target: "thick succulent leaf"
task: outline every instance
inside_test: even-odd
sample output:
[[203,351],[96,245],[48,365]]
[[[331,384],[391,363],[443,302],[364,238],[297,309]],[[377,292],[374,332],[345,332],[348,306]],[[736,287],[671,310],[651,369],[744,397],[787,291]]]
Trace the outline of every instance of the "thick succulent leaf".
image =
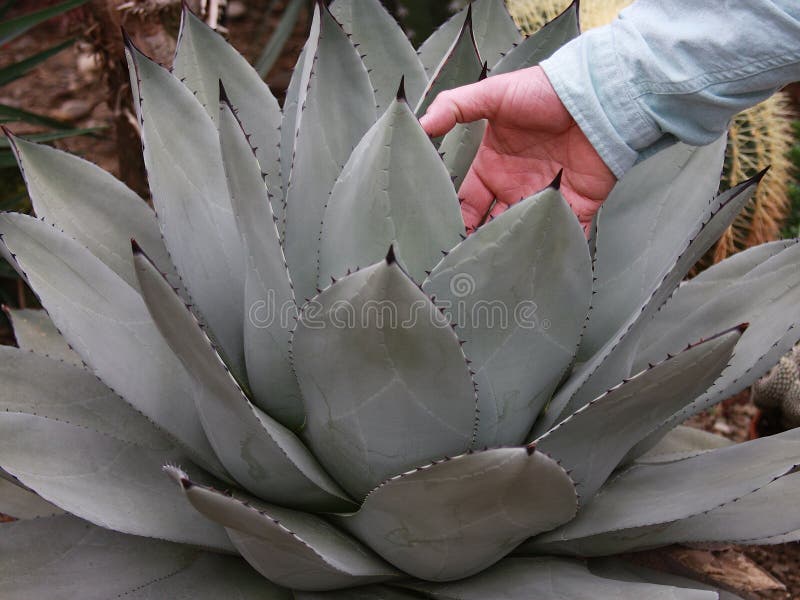
[[140,197],[113,176],[90,162],[48,146],[32,143],[20,138],[11,138],[14,151],[25,181],[36,215],[54,224],[87,248],[131,286],[137,286],[130,254],[130,238],[136,238],[176,286],[178,280],[162,239],[154,213]]
[[[282,187],[285,198],[289,180],[290,168],[294,159],[295,145],[300,121],[299,117],[304,106],[310,77],[319,42],[320,26],[320,10],[314,10],[309,34],[293,71],[284,101],[281,128],[280,156]],[[275,211],[282,222],[278,224],[282,235],[285,224],[285,205],[282,211]]]
[[455,322],[477,384],[480,416],[476,446],[517,444],[522,441],[573,359],[591,299],[591,262],[582,229],[569,206],[556,188],[547,189],[519,203],[471,235],[440,261],[423,285],[424,290]]
[[458,199],[447,171],[426,134],[404,99],[395,100],[357,145],[333,188],[325,213],[320,246],[318,287],[325,287],[332,277],[341,277],[349,270],[377,263],[385,256],[388,247],[393,244],[399,259],[414,280],[420,282],[441,257],[442,253],[456,245],[465,233]]
[[425,70],[408,38],[379,0],[335,0],[330,6],[330,11],[350,36],[362,54],[375,91],[375,97],[379,113],[386,109],[394,99],[396,87],[401,78],[405,77],[406,91],[409,101],[413,106],[419,100],[427,83],[427,76]]
[[205,523],[189,518],[171,496],[158,471],[165,461],[185,461],[186,457],[162,432],[86,370],[11,347],[0,347],[0,378],[4,383],[0,400],[0,426],[3,430],[0,453],[0,463],[22,483],[61,506],[101,525],[143,535],[162,537],[199,544],[228,548],[227,541]]
[[52,321],[44,310],[36,309],[13,309],[6,307],[5,312],[12,324],[16,341],[19,348],[29,351],[80,367],[83,363],[79,356],[72,350],[56,328]]
[[556,543],[546,549],[548,552],[576,554],[583,556],[596,556],[626,553],[678,543],[728,543],[747,544],[765,538],[784,535],[800,528],[800,515],[796,508],[798,495],[800,491],[800,474],[795,473],[780,478],[766,486],[735,501],[710,511],[685,519],[657,525],[623,530],[597,535],[560,544]]
[[270,501],[312,510],[327,510],[346,509],[352,505],[346,496],[322,469],[308,450],[293,433],[252,404],[224,364],[195,318],[144,255],[136,252],[134,259],[142,293],[156,323],[172,349],[198,383],[195,400],[205,431],[221,462],[236,481],[256,495]]
[[285,251],[298,299],[307,299],[314,295],[318,268],[317,257],[323,217],[330,192],[343,167],[355,146],[376,120],[375,99],[368,73],[358,53],[345,33],[323,4],[319,3],[314,12],[320,12],[320,32],[305,95],[295,124],[297,132],[287,193]]
[[458,191],[477,153],[486,129],[486,120],[481,120],[465,124],[458,124],[443,138],[439,148],[444,163],[450,174],[454,187]]
[[63,509],[104,527],[124,532],[229,550],[230,544],[221,528],[199,518],[183,504],[160,472],[160,466],[169,461],[186,461],[186,455],[174,446],[149,422],[85,370],[9,347],[1,347],[0,375],[4,384],[0,400],[0,465],[26,486]]
[[224,352],[227,363],[240,378],[244,378],[243,335],[243,298],[245,263],[241,240],[236,228],[227,187],[216,126],[190,90],[181,84],[177,78],[129,45],[126,52],[133,74],[132,87],[137,88],[140,101],[139,113],[144,147],[144,159],[154,203],[167,248],[194,306]]
[[728,363],[734,348],[742,333],[738,328],[700,343],[636,375],[585,406],[535,441],[536,447],[555,457],[570,473],[583,500],[587,501],[594,495],[630,449],[672,415],[711,385]]
[[621,472],[607,482],[589,504],[583,507],[575,519],[561,528],[543,535],[531,542],[533,548],[544,543],[576,539],[598,534],[664,523],[695,516],[737,500],[768,484],[791,470],[800,454],[800,430],[791,430],[780,434],[714,450],[681,460],[658,464],[635,465]]
[[503,54],[516,44],[522,42],[522,37],[507,10],[503,0],[477,0],[451,18],[431,35],[419,48],[419,56],[427,74],[431,78],[458,36],[471,10],[473,19],[474,37],[481,56],[487,62],[490,69],[501,60]]
[[717,592],[720,600],[742,600],[741,598],[730,593],[719,590],[713,586],[708,585],[688,578],[664,571],[659,571],[641,566],[622,558],[596,558],[587,561],[587,565],[593,574],[610,579],[632,582],[642,582],[673,586],[679,588]]
[[[419,101],[416,105],[414,111],[417,116],[424,115],[428,107],[441,92],[464,85],[473,83],[479,79],[483,66],[483,60],[476,44],[473,27],[472,4],[466,9],[467,14],[459,33],[445,55],[441,62],[431,74],[427,85]],[[500,0],[484,0],[484,2],[495,2]]]
[[307,417],[305,436],[318,459],[354,498],[360,499],[382,481],[398,473],[442,457],[461,453],[470,446],[476,421],[476,400],[472,380],[458,341],[447,320],[409,278],[390,254],[390,258],[338,281],[303,307],[292,342],[294,364],[303,395]]
[[497,63],[492,69],[491,74],[496,75],[534,66],[548,58],[563,45],[580,35],[578,1],[574,0],[562,13],[547,23],[539,30],[509,50]]
[[66,340],[100,379],[136,409],[168,433],[187,450],[194,461],[218,475],[221,468],[203,431],[192,397],[191,380],[156,328],[139,293],[85,248],[58,230],[40,221],[23,215],[5,214],[0,217],[0,235],[9,252],[15,256],[16,266],[24,274],[50,316]]
[[387,586],[379,585],[371,585],[357,588],[342,590],[340,591],[336,590],[327,592],[306,592],[294,591],[294,600],[419,600],[420,596],[417,593]]
[[219,126],[223,160],[236,221],[242,236],[247,260],[244,306],[244,340],[245,358],[249,381],[255,404],[285,426],[299,430],[304,420],[302,397],[289,358],[290,325],[294,325],[297,309],[275,219],[257,160],[253,154],[244,133],[232,109],[226,102],[220,107]]
[[270,581],[292,589],[319,591],[356,586],[396,578],[400,574],[366,548],[319,516],[267,504],[256,499],[234,497],[195,483],[179,469],[168,468],[168,472],[180,485],[191,505],[208,518],[226,527],[229,535],[237,549],[250,564]]
[[800,541],[800,528],[794,531],[783,535],[773,536],[751,540],[747,545],[769,545],[790,543]]
[[708,214],[710,204],[718,187],[726,143],[725,136],[710,145],[697,148],[678,143],[633,167],[614,188],[598,214],[595,262],[594,266],[595,280],[592,309],[581,343],[578,360],[586,360],[603,346],[627,320],[631,314],[638,312],[672,267],[684,248],[683,240],[695,231]]
[[104,433],[43,416],[24,412],[8,410],[0,414],[0,450],[2,465],[36,493],[67,511],[108,529],[228,551],[232,549],[223,529],[199,516],[182,502],[160,472],[159,466],[168,461],[185,460],[185,454],[174,449],[151,449],[112,437]]
[[[737,322],[749,322],[750,326],[739,343],[728,367],[714,384],[683,411],[675,414],[664,426],[659,435],[691,416],[744,389],[753,383],[800,339],[800,312],[796,309],[800,302],[800,271],[797,267],[800,256],[800,243],[786,240],[760,246],[736,255],[709,269],[680,287],[646,328],[637,351],[637,364],[675,350],[679,339],[688,335],[707,335],[711,329]],[[634,455],[640,454],[656,441],[656,436],[635,451]]]
[[63,514],[63,510],[39,496],[33,491],[4,479],[0,479],[0,514],[23,520],[52,516]]
[[[16,16],[8,19],[4,19],[0,26],[0,45],[4,45],[21,35],[33,27],[81,5],[87,0],[68,0],[58,4]],[[10,2],[6,2],[2,6],[4,12],[12,6]]]
[[213,121],[217,122],[219,101],[219,81],[223,82],[228,96],[238,112],[238,117],[249,135],[262,171],[265,175],[274,209],[281,212],[283,208],[280,156],[280,129],[282,117],[279,105],[269,88],[248,61],[221,36],[188,9],[184,3],[176,52],[173,64],[173,72],[196,96]]
[[69,423],[76,426],[101,432],[124,442],[139,445],[155,450],[171,450],[174,444],[160,429],[138,411],[131,407],[89,371],[73,365],[8,346],[0,346],[0,380],[3,384],[0,394],[0,403],[4,409],[14,412],[26,412]]
[[[575,370],[548,407],[548,411],[537,424],[537,433],[541,433],[569,414],[595,398],[630,374],[637,354],[637,347],[642,333],[653,316],[666,301],[689,271],[721,235],[752,196],[763,172],[721,194],[708,206],[708,213],[690,235],[683,235],[685,241],[683,249],[646,299],[637,310],[628,315],[625,322],[597,353]],[[696,338],[698,332],[694,331],[683,344]]]
[[482,573],[463,581],[440,584],[416,581],[408,583],[406,587],[423,593],[436,600],[516,600],[522,598],[557,598],[561,600],[639,600],[643,598],[650,600],[716,600],[716,592],[683,589],[675,587],[623,581],[601,577],[592,574],[582,561],[548,557],[543,558],[508,558]]
[[669,431],[661,440],[645,454],[636,459],[638,463],[649,463],[668,462],[685,458],[713,449],[733,445],[734,442],[722,436],[691,427],[681,425]]
[[239,558],[206,552],[183,545],[113,532],[92,525],[73,516],[63,516],[0,525],[0,596],[6,600],[30,600],[37,597],[52,600],[107,600],[118,596],[137,600],[167,599],[172,600],[217,600],[221,598],[235,598],[239,600],[291,600],[291,594],[271,584],[251,569]]
[[435,581],[447,581],[470,576],[497,562],[528,536],[554,528],[572,518],[577,510],[578,499],[571,478],[554,460],[532,448],[501,448],[466,454],[396,476],[371,492],[356,513],[339,517],[341,524],[392,564],[415,577]]

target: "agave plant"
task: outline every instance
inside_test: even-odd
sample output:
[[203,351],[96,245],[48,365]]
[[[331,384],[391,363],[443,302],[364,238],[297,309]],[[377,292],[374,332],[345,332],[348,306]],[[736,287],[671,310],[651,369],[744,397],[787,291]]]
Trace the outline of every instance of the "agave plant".
[[0,595],[4,598],[255,598],[259,599],[716,598],[704,585],[626,565],[615,554],[683,541],[773,542],[799,538],[800,516],[792,499],[799,491],[800,432],[794,431],[737,445],[677,426],[688,416],[751,384],[800,338],[800,246],[794,240],[772,243],[739,253],[678,288],[684,275],[731,221],[756,188],[758,177],[715,197],[725,140],[701,149],[677,145],[638,165],[619,183],[599,214],[590,242],[554,183],[465,237],[456,191],[485,125],[459,126],[439,143],[426,137],[416,118],[442,89],[537,63],[578,33],[575,5],[534,35],[522,40],[499,0],[480,0],[442,27],[416,53],[376,0],[336,0],[329,9],[320,3],[282,110],[253,70],[223,39],[185,11],[172,73],[127,45],[155,213],[129,189],[91,164],[50,148],[12,137],[38,218],[8,213],[0,217],[3,251],[38,295],[47,313],[11,311],[19,348],[1,348],[0,510],[21,520],[0,526]]

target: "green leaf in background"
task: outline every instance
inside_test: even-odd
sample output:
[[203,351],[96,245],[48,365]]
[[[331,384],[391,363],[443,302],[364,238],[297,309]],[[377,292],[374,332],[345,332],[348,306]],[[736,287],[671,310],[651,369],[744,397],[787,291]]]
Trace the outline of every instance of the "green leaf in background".
[[[16,17],[0,24],[0,46],[1,46],[21,35],[33,27],[51,18],[62,14],[72,9],[85,4],[89,0],[68,0],[67,2]],[[15,2],[13,0],[1,8],[3,13]]]
[[254,65],[255,69],[262,78],[266,77],[283,51],[284,47],[296,24],[303,6],[307,3],[306,0],[289,0],[288,4],[284,10],[279,22],[273,31],[268,42],[257,59]]
[[60,52],[74,43],[74,37],[44,50],[27,58],[0,69],[0,85],[5,85],[25,75],[32,69],[52,56]]

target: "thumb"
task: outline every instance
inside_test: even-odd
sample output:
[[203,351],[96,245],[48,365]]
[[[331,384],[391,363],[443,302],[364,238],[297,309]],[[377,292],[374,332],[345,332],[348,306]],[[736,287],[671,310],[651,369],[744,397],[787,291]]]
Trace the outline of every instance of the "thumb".
[[430,105],[425,114],[420,120],[421,125],[429,136],[441,136],[448,132],[458,123],[466,123],[492,117],[501,103],[507,87],[504,76],[499,76],[485,79],[479,82],[450,90],[440,93]]

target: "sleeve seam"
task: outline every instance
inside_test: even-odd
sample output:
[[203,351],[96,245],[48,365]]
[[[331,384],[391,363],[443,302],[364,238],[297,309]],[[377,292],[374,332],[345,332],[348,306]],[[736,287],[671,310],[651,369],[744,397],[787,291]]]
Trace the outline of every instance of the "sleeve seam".
[[645,81],[637,84],[638,92],[636,98],[650,94],[689,94],[699,92],[709,87],[720,84],[744,80],[754,76],[761,75],[765,71],[779,69],[800,62],[800,51],[751,62],[734,69],[722,69],[701,74],[693,78],[678,82]]

